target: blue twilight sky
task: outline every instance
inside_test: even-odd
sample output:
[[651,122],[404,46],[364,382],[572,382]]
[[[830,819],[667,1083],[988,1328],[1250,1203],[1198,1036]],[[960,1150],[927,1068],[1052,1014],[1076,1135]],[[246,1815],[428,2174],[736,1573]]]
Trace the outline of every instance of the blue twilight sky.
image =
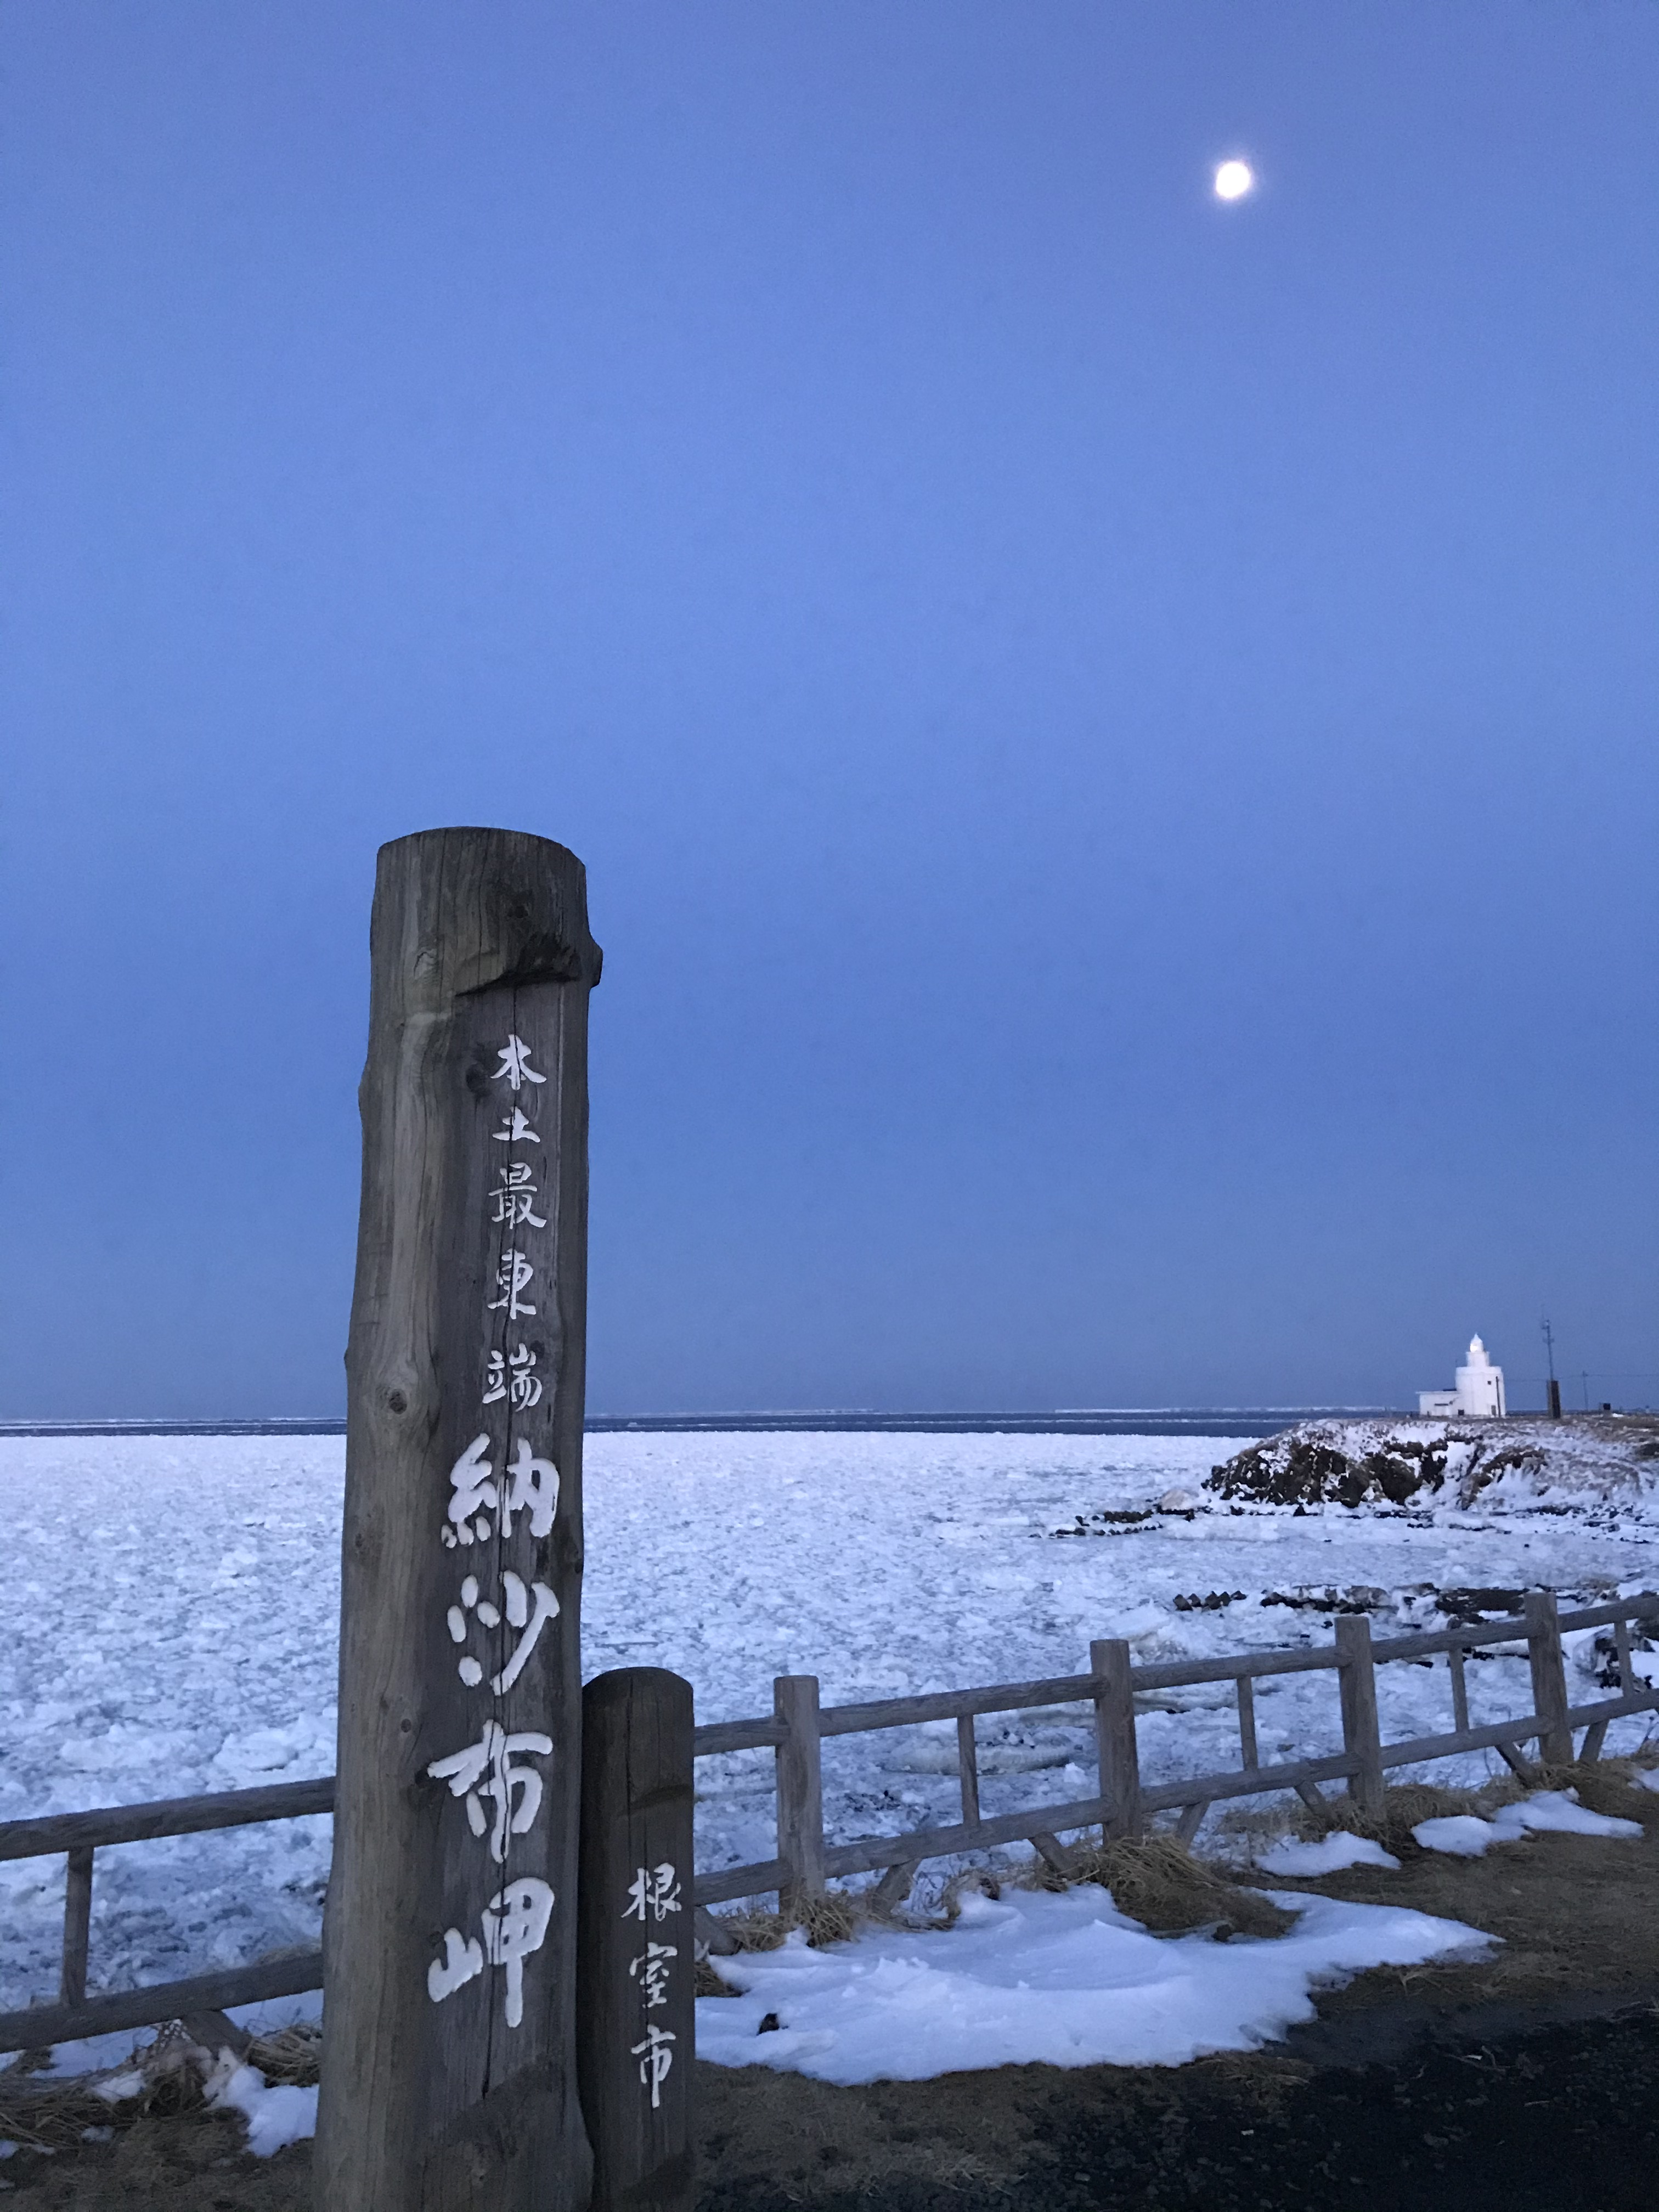
[[[337,1412],[355,1229],[368,915],[376,845],[410,829],[483,820],[560,837],[585,859],[607,976],[593,1004],[592,1409],[1395,1401],[1449,1375],[1472,1329],[1535,1393],[1547,1308],[1571,1395],[1656,1400],[1656,714],[1659,689],[1659,8],[1633,0],[9,0],[0,13],[0,715],[4,716],[0,1412],[11,1416]],[[1228,208],[1209,182],[1225,155],[1256,163],[1260,191]]]

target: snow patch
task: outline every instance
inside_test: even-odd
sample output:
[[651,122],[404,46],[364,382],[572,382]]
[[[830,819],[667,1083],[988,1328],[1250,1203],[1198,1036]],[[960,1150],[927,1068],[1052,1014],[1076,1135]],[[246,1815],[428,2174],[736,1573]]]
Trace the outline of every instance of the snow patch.
[[853,1942],[814,1951],[797,1932],[779,1951],[720,1959],[717,1969],[742,1995],[697,2002],[697,2057],[726,2066],[763,2064],[842,2085],[1024,2063],[1176,2065],[1211,2051],[1253,2049],[1316,2015],[1310,1990],[1335,1984],[1368,1967],[1481,1954],[1492,1939],[1468,1926],[1401,1909],[1355,1905],[1299,1893],[1269,1893],[1297,1922],[1285,1936],[1261,1941],[1156,1937],[1116,1910],[1106,1890],[1087,1885],[1057,1894],[1006,1891],[999,1900],[969,1894],[950,1930],[868,1932]]
[[1640,1838],[1645,1832],[1639,1822],[1595,1814],[1578,1803],[1576,1790],[1535,1792],[1524,1800],[1499,1808],[1490,1822],[1471,1814],[1428,1820],[1413,1827],[1413,1837],[1425,1848],[1466,1856],[1481,1856],[1492,1844],[1518,1841],[1531,1832],[1568,1832],[1606,1838]]
[[1397,1871],[1401,1862],[1373,1840],[1339,1829],[1316,1841],[1282,1840],[1258,1856],[1256,1865],[1265,1872],[1291,1875],[1313,1875],[1339,1871],[1355,1865],[1369,1865]]
[[1474,1815],[1455,1815],[1430,1819],[1416,1825],[1411,1831],[1414,1839],[1425,1849],[1466,1857],[1482,1856],[1491,1844],[1497,1838],[1492,1824]]
[[315,2135],[319,2095],[317,2087],[268,2086],[261,2070],[238,2061],[228,2050],[222,2050],[204,2087],[208,2105],[240,2112],[246,2124],[248,2148],[256,2157],[268,2157],[297,2140]]
[[1535,1792],[1522,1802],[1500,1808],[1492,1823],[1498,1841],[1516,1840],[1528,1832],[1558,1832],[1607,1838],[1640,1838],[1645,1833],[1640,1822],[1595,1814],[1579,1804],[1576,1790],[1570,1789],[1563,1792]]

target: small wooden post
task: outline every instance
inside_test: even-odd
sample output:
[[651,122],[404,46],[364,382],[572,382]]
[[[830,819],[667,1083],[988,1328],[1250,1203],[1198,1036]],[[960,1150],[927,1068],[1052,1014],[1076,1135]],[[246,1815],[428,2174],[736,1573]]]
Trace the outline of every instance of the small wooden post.
[[1540,1723],[1539,1757],[1545,1766],[1566,1765],[1573,1761],[1573,1743],[1567,1717],[1570,1708],[1559,1627],[1557,1597],[1553,1590],[1534,1590],[1525,1593],[1524,1604],[1534,1714]]
[[1384,1785],[1370,1623],[1364,1614],[1343,1614],[1334,1621],[1334,1639],[1340,1658],[1339,1670],[1340,1706],[1345,1751],[1358,1762],[1348,1780],[1348,1795],[1361,1814],[1370,1816],[1382,1813],[1384,1801]]
[[1247,1771],[1254,1770],[1260,1765],[1255,1713],[1253,1679],[1248,1674],[1240,1674],[1237,1683],[1237,1702],[1243,1768]]
[[691,1894],[693,1861],[693,1696],[690,1683],[666,1670],[641,1668],[608,1672],[588,1683],[583,1693],[581,1836],[578,1959],[578,2058],[583,2112],[594,2160],[592,2212],[690,2212],[695,2196],[692,2118],[696,1959]]
[[775,1678],[774,1712],[786,1731],[776,1750],[778,1855],[790,1872],[780,1893],[780,1911],[787,1917],[802,1912],[811,1900],[824,1894],[824,1885],[818,1680],[811,1675],[789,1675]]
[[1129,1644],[1122,1639],[1100,1639],[1091,1642],[1091,1668],[1095,1682],[1095,1717],[1100,1794],[1113,1808],[1103,1830],[1107,1837],[1135,1837],[1141,1833],[1143,1823]]
[[586,2204],[591,2169],[578,2099],[574,2038],[580,1693],[579,1639],[586,1216],[586,1006],[600,958],[587,929],[583,868],[562,846],[520,833],[473,829],[422,832],[381,848],[371,932],[370,1038],[362,1085],[363,1185],[350,1337],[335,1844],[325,1926],[325,2050],[313,2175],[319,2212],[530,2212]]
[[1578,1754],[1578,1764],[1591,1765],[1599,1760],[1609,1723],[1603,1721],[1587,1725]]
[[1631,1625],[1628,1618],[1621,1617],[1613,1624],[1619,1693],[1622,1696],[1629,1694],[1632,1686],[1633,1678],[1631,1660]]
[[879,1912],[890,1912],[905,1901],[913,1887],[916,1869],[914,1863],[903,1862],[887,1868],[878,1881],[866,1894],[873,1908]]
[[64,2006],[79,2005],[85,2001],[89,1946],[89,1929],[94,1853],[93,1846],[82,1845],[70,1849],[67,1858],[63,1953],[59,2002]]
[[1176,1833],[1178,1840],[1184,1845],[1191,1845],[1210,1808],[1211,1800],[1200,1798],[1188,1804],[1182,1808],[1176,1825]]
[[957,1724],[961,1809],[964,1825],[976,1825],[981,1817],[978,1773],[974,1714],[968,1712],[958,1716]]
[[1460,1733],[1467,1732],[1470,1725],[1465,1668],[1465,1655],[1462,1648],[1454,1646],[1448,1652],[1449,1669],[1451,1685],[1455,1729]]

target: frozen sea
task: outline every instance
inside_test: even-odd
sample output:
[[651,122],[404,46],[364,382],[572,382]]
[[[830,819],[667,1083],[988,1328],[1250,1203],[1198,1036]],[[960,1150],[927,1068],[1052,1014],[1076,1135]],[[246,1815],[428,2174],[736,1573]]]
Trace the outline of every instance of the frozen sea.
[[[1246,1440],[1209,1437],[640,1431],[588,1438],[585,1666],[660,1663],[690,1679],[702,1721],[766,1712],[777,1673],[817,1674],[825,1704],[1084,1670],[1091,1638],[1126,1634],[1144,1659],[1329,1639],[1328,1615],[1262,1601],[1364,1584],[1383,1592],[1376,1626],[1432,1620],[1437,1589],[1547,1583],[1583,1599],[1659,1584],[1659,1523],[1648,1510],[1376,1515],[1225,1507],[1083,1537],[1058,1535],[1084,1516],[1190,1488]],[[299,1778],[331,1771],[342,1438],[119,1436],[0,1439],[10,1603],[0,1672],[0,1819]],[[317,1941],[330,1841],[326,1818],[100,1851],[96,1865],[89,1984],[94,1990],[202,1972]],[[825,1747],[825,1814],[832,1837],[900,1830],[955,1817],[955,1741],[948,1727],[835,1740]],[[1057,1710],[987,1718],[979,1729],[984,1810],[1091,1793],[1087,1716]],[[64,1871],[62,1858],[0,1864],[0,2009],[55,1990]],[[749,1753],[699,1765],[698,1853],[705,1869],[773,1855],[769,1757]],[[1207,1687],[1173,1693],[1141,1714],[1142,1771],[1158,1779],[1237,1763],[1231,1693]],[[1257,1726],[1264,1760],[1340,1747],[1334,1677],[1282,1676],[1258,1690]],[[1452,1724],[1444,1666],[1395,1665],[1379,1676],[1384,1735],[1404,1738]],[[1519,1653],[1468,1667],[1472,1718],[1528,1710],[1528,1669]],[[1572,1650],[1576,1697],[1592,1697],[1587,1638]],[[1216,1611],[1177,1608],[1177,1595],[1243,1592]],[[1483,1778],[1484,1754],[1434,1769],[1445,1780]],[[1646,1729],[1620,1723],[1607,1749],[1633,1747]]]

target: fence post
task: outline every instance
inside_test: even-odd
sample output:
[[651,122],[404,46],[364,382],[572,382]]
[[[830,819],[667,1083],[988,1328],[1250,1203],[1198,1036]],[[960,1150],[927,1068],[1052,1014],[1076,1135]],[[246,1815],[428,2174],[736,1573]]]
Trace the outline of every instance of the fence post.
[[784,1735],[776,1750],[778,1855],[789,1872],[779,1893],[780,1911],[786,1916],[796,1914],[824,1892],[824,1887],[818,1680],[811,1675],[786,1675],[774,1679],[774,1713],[784,1725]]
[[1102,1639],[1091,1641],[1091,1668],[1095,1682],[1094,1700],[1100,1796],[1110,1803],[1112,1810],[1103,1826],[1107,1837],[1135,1837],[1142,1832],[1140,1788],[1132,1686],[1130,1646],[1124,1639]]
[[562,846],[515,832],[466,829],[422,832],[380,849],[372,924],[369,1041],[362,1084],[363,1183],[349,1346],[335,1847],[325,1925],[325,2051],[313,2173],[319,2212],[530,2212],[586,2202],[591,2167],[579,2104],[574,2042],[580,1692],[579,1638],[586,1219],[586,1002],[600,960],[586,926],[584,871]]
[[1572,1734],[1566,1717],[1570,1708],[1559,1620],[1558,1601],[1554,1590],[1534,1590],[1525,1593],[1524,1605],[1534,1714],[1540,1724],[1538,1756],[1545,1766],[1565,1765],[1573,1762]]
[[693,1698],[690,1683],[666,1670],[641,1667],[607,1673],[587,1683],[583,1694],[577,2001],[578,2062],[583,2113],[594,2160],[592,2212],[690,2212],[694,2199],[692,2111],[696,1960],[692,1905]]
[[1384,1784],[1370,1622],[1364,1614],[1341,1614],[1334,1621],[1334,1640],[1340,1657],[1339,1674],[1340,1707],[1345,1752],[1358,1762],[1348,1779],[1348,1795],[1361,1814],[1371,1817],[1382,1813],[1384,1802]]
[[67,1854],[64,1936],[59,2003],[64,2007],[82,2004],[85,2000],[89,1946],[90,1918],[94,1853],[93,1845],[73,1846]]

